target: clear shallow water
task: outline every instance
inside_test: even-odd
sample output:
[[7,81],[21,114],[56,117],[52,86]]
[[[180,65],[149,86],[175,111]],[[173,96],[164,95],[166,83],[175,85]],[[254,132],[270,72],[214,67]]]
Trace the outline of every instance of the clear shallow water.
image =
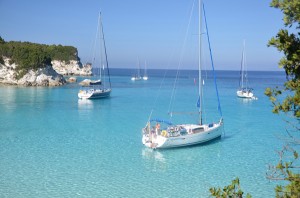
[[[0,189],[1,197],[108,197],[209,197],[209,187],[222,187],[238,176],[244,192],[251,193],[253,197],[274,197],[274,187],[277,183],[268,181],[265,177],[268,164],[274,164],[278,158],[275,152],[282,144],[278,137],[286,127],[282,118],[271,113],[271,104],[263,94],[265,87],[281,85],[284,80],[284,74],[275,72],[249,72],[251,86],[255,89],[255,94],[259,99],[255,101],[247,101],[236,98],[236,89],[238,85],[238,72],[217,72],[218,82],[225,125],[225,137],[203,145],[183,148],[153,151],[144,147],[141,142],[141,129],[148,119],[151,109],[155,108],[154,115],[166,115],[173,86],[173,76],[168,74],[165,83],[161,86],[163,71],[148,70],[149,81],[130,82],[131,70],[112,70],[112,79],[113,91],[110,99],[96,100],[77,100],[77,93],[80,87],[75,83],[55,88],[24,88],[0,86]],[[184,78],[180,79],[176,96],[179,102],[174,103],[174,109],[190,111],[196,106],[194,78],[195,74],[190,71],[185,71]],[[214,88],[209,77],[206,81],[207,99],[205,103],[208,107],[207,112],[216,111],[216,114],[212,113],[206,118],[209,122],[218,118]],[[172,120],[181,122],[195,119],[187,116],[183,118],[172,117]]]

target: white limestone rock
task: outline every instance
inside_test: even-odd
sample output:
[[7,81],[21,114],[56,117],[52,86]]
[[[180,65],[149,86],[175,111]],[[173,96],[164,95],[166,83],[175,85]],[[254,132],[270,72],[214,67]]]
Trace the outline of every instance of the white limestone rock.
[[90,79],[85,79],[79,83],[81,86],[89,86],[91,81]]
[[70,77],[67,81],[67,82],[72,83],[73,83],[77,82],[77,78],[75,77]]
[[90,64],[82,65],[83,64],[79,61],[75,60],[71,60],[67,63],[64,61],[52,60],[54,61],[51,61],[53,69],[58,73],[62,75],[67,75],[86,76],[91,76],[92,74],[92,67]]
[[21,79],[17,79],[17,73],[14,69],[18,66],[14,63],[10,65],[10,59],[4,57],[4,65],[0,63],[0,83],[12,85],[33,86],[58,86],[62,85],[66,83],[66,81],[63,76],[59,74],[49,65],[44,68],[41,68],[35,71],[33,70],[29,70]]

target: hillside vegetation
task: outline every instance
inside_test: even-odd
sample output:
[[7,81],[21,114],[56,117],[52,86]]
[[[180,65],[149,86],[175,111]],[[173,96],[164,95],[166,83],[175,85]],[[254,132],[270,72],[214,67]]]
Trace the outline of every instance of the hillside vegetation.
[[0,36],[0,63],[4,63],[3,57],[11,58],[10,63],[15,63],[18,65],[16,70],[21,73],[26,73],[28,70],[33,69],[43,68],[47,65],[51,65],[51,60],[58,60],[68,62],[71,60],[79,60],[78,55],[77,49],[71,46],[53,45],[49,45],[26,42],[13,41],[5,42]]

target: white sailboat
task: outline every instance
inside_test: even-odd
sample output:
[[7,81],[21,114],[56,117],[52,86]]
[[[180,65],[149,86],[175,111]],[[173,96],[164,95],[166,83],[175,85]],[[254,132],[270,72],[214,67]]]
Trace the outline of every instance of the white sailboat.
[[[196,123],[174,124],[168,121],[160,119],[151,119],[152,111],[146,125],[142,130],[142,143],[147,147],[155,149],[172,148],[176,147],[180,147],[198,144],[202,143],[221,137],[222,133],[222,128],[223,122],[219,99],[218,100],[219,105],[218,106],[221,118],[215,123],[203,123],[202,115],[203,113],[203,88],[201,68],[201,37],[202,33],[201,28],[202,14],[202,5],[205,17],[205,12],[204,7],[201,0],[199,0],[199,54],[198,71],[199,69],[198,80],[198,103],[197,103],[199,118],[198,122]],[[216,85],[216,91],[218,97],[218,90]],[[166,127],[161,127],[161,125],[166,125]],[[212,63],[213,70],[214,72],[213,61]],[[207,33],[208,37],[208,31],[206,27]],[[209,42],[209,36],[208,39]]]
[[[83,86],[83,88],[79,90],[78,94],[78,98],[83,99],[92,99],[105,98],[110,96],[112,90],[111,89],[111,85],[110,76],[107,57],[106,47],[103,28],[101,17],[101,13],[100,11],[98,21],[97,32],[96,41],[98,37],[98,35],[102,43],[100,43],[100,47],[104,47],[104,56],[105,61],[104,62],[101,58],[100,63],[101,61],[102,67],[99,68],[99,79],[94,81],[90,81],[87,85]],[[106,70],[108,77],[108,86],[106,86],[105,77],[105,70]],[[100,57],[102,58],[102,56],[100,53]]]
[[147,69],[147,65],[145,60],[145,64],[144,73],[143,80],[148,80]]
[[250,99],[258,99],[254,96],[253,89],[249,87],[248,86],[248,80],[246,64],[245,47],[245,42],[244,40],[243,47],[242,55],[241,66],[239,88],[237,91],[237,97],[241,98]]
[[141,73],[140,70],[141,70],[140,67],[140,62],[138,58],[138,62],[137,60],[138,64],[137,74],[136,74],[133,76],[131,78],[132,81],[138,81],[142,79],[141,75],[139,74]]

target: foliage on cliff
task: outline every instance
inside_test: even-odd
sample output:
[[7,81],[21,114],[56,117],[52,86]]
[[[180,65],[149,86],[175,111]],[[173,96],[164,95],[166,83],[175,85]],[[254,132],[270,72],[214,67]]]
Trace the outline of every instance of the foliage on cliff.
[[[244,193],[241,189],[240,184],[239,178],[235,178],[237,179],[232,180],[232,182],[230,185],[226,186],[221,189],[222,188],[211,188],[209,189],[212,197],[221,198],[242,198]],[[247,193],[246,196],[246,198],[250,198],[252,197],[251,195]]]
[[[273,89],[269,88],[265,92],[267,96],[269,96],[274,108],[273,111],[275,113],[283,112],[288,113],[288,112],[292,113],[296,118],[300,118],[300,8],[300,0],[293,0],[289,1],[285,0],[272,0],[271,5],[273,7],[279,9],[283,12],[283,19],[286,29],[280,29],[276,36],[269,41],[268,45],[276,48],[284,54],[279,63],[279,67],[283,68],[286,72],[287,78],[284,89],[277,88]],[[287,97],[281,102],[277,99],[280,94],[281,96],[284,92],[294,94]]]
[[26,42],[19,42],[15,41],[5,42],[0,36],[0,63],[4,63],[3,57],[11,58],[11,63],[15,63],[19,66],[15,69],[22,73],[26,72],[30,69],[36,69],[45,67],[46,65],[50,65],[52,60],[58,60],[68,62],[71,60],[77,60],[79,59],[77,55],[78,53],[76,48],[71,46],[53,45],[49,45],[41,44]]
[[[276,48],[284,54],[279,63],[279,67],[284,69],[287,79],[283,88],[267,88],[265,93],[271,101],[273,106],[273,113],[279,114],[281,112],[286,113],[289,121],[287,121],[291,126],[292,130],[286,130],[287,133],[286,144],[282,150],[278,152],[280,159],[277,165],[270,165],[267,175],[267,179],[284,181],[277,185],[275,189],[276,197],[281,198],[300,198],[299,150],[300,142],[299,136],[300,128],[299,124],[300,118],[300,8],[300,0],[272,0],[270,6],[274,8],[280,9],[283,14],[283,20],[285,29],[280,29],[276,36],[271,38],[268,45]],[[242,197],[243,193],[239,188],[239,182],[237,179],[232,181],[232,184],[221,189],[213,188],[210,189],[211,195],[218,198],[225,197]],[[296,122],[290,122],[293,118]]]
[[287,79],[283,88],[275,87],[277,88],[267,88],[265,93],[270,99],[273,105],[273,113],[277,114],[281,112],[286,113],[288,117],[287,123],[289,123],[291,129],[286,130],[287,134],[286,146],[279,152],[280,159],[277,165],[270,166],[270,170],[267,176],[269,179],[276,180],[281,180],[287,182],[279,185],[275,188],[276,197],[293,198],[300,197],[299,151],[300,141],[299,136],[300,128],[299,124],[300,118],[300,8],[300,0],[272,0],[271,7],[273,7],[281,10],[283,14],[284,29],[280,29],[276,36],[269,41],[268,45],[276,48],[284,54],[279,63],[279,66],[285,70]]

